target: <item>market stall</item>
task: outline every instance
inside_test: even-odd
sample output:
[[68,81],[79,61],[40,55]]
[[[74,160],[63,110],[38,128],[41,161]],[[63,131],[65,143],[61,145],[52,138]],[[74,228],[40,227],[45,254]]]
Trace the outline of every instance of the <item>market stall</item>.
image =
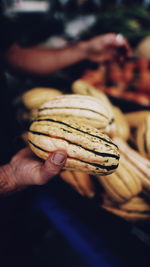
[[[67,44],[74,44],[79,40],[83,41],[100,34],[111,32],[124,35],[128,39],[133,51],[132,56],[126,57],[124,49],[120,49],[119,53],[123,60],[106,61],[102,63],[85,60],[50,75],[42,76],[31,75],[14,72],[9,69],[5,70],[5,76],[8,86],[8,91],[5,97],[9,102],[9,108],[7,112],[11,114],[11,120],[6,132],[10,151],[3,157],[4,162],[18,150],[25,146],[29,146],[33,153],[42,160],[46,160],[49,152],[57,148],[67,150],[68,158],[65,167],[56,178],[40,188],[34,187],[5,198],[1,202],[2,217],[1,226],[4,230],[2,237],[2,260],[7,267],[12,261],[15,266],[31,266],[86,266],[113,266],[117,267],[138,266],[149,266],[149,260],[150,230],[149,226],[150,212],[150,145],[149,141],[150,119],[150,9],[148,0],[142,3],[134,2],[129,6],[128,1],[109,1],[105,4],[100,1],[79,1],[78,5],[71,1],[52,1],[50,6],[46,5],[41,9],[33,9],[28,15],[27,2],[24,10],[22,1],[6,9],[5,17],[12,22],[13,30],[17,28],[14,40],[25,47],[36,45],[42,49],[63,47]],[[2,123],[7,125],[7,119],[3,116]],[[6,250],[10,251],[10,258],[6,257]]]

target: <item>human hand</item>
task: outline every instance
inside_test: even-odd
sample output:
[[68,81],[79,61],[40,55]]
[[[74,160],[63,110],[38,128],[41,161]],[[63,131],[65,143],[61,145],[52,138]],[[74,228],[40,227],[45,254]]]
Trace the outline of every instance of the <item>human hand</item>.
[[83,42],[83,45],[87,53],[87,58],[92,61],[97,62],[101,62],[114,60],[115,59],[119,61],[123,61],[125,58],[126,57],[130,57],[132,54],[132,52],[127,40],[120,34],[109,33],[107,34],[101,35],[93,38],[88,41]]
[[50,155],[46,161],[44,162],[34,156],[32,152],[29,148],[25,148],[21,150],[14,156],[13,156],[9,164],[5,165],[0,168],[1,172],[1,179],[3,180],[0,184],[0,193],[4,194],[7,193],[20,190],[30,185],[42,185],[46,183],[54,176],[59,173],[65,163],[67,156],[65,152],[66,151],[56,151],[50,154]]

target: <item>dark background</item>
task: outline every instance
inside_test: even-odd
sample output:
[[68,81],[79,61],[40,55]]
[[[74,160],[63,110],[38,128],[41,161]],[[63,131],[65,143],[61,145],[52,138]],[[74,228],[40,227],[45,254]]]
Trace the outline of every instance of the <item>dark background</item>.
[[[0,266],[30,266],[75,267],[79,266],[86,267],[90,266],[94,267],[101,266],[121,267],[136,266],[150,266],[149,259],[149,246],[150,242],[149,231],[149,222],[145,224],[134,224],[128,223],[100,209],[100,200],[98,196],[93,200],[89,200],[80,196],[64,183],[57,178],[45,186],[41,187],[31,188],[7,197],[1,197],[0,202]],[[0,48],[1,58],[5,50],[15,41],[24,46],[30,46],[43,41],[53,34],[57,34],[66,38],[72,42],[82,38],[85,39],[96,33],[101,33],[101,28],[95,25],[95,31],[87,29],[83,32],[74,40],[65,34],[65,26],[73,17],[77,18],[79,14],[85,15],[89,13],[97,13],[99,4],[98,1],[89,1],[83,6],[78,6],[75,1],[67,1],[66,5],[62,5],[57,1],[53,1],[52,9],[48,13],[44,14],[39,13],[33,14],[16,14],[13,16],[4,16],[1,11],[0,33],[1,37]],[[35,86],[47,86],[61,88],[67,92],[72,81],[82,74],[85,67],[94,68],[97,66],[88,62],[82,62],[53,75],[44,78],[34,77],[20,76],[12,74],[9,76],[2,59],[1,61],[0,70],[1,92],[0,104],[1,122],[1,136],[0,140],[1,154],[1,164],[6,163],[14,153],[24,146],[20,136],[22,128],[16,120],[16,114],[18,107],[15,101],[16,97],[24,91]],[[127,102],[121,101],[118,103],[125,111],[141,109],[143,107]],[[109,5],[110,8],[114,8],[114,1],[106,1],[101,6],[101,10],[107,10]],[[129,5],[131,1],[124,1],[124,4]],[[135,4],[142,1],[132,1]]]

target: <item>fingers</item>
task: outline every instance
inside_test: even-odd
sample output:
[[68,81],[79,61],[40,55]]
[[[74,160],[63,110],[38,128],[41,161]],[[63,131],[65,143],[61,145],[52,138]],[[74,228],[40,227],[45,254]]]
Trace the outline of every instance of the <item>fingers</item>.
[[128,42],[124,37],[122,34],[108,33],[110,34],[106,34],[102,35],[102,36],[104,40],[104,44],[105,46],[124,47],[128,50],[127,51],[132,49],[130,47],[128,43]]
[[104,34],[93,38],[92,40],[91,38],[90,44],[91,42],[91,46],[93,46],[93,50],[95,50],[95,52],[104,53],[102,52],[106,50],[106,48],[110,47],[114,47],[115,46],[116,48],[116,44],[118,47],[118,42],[116,42],[116,38],[117,34],[111,33],[107,33],[109,34]]
[[41,185],[47,183],[49,180],[50,179],[57,174],[58,174],[64,165],[67,158],[67,155],[65,151],[60,151],[58,150],[51,154],[47,160],[40,166],[33,171],[35,171],[33,175],[34,175],[34,184]]
[[117,57],[117,55],[116,51],[113,50],[115,49],[109,49],[105,51],[101,54],[92,55],[90,58],[90,60],[94,61],[92,62],[102,63],[106,61],[107,63],[107,61],[111,61],[113,59]]
[[124,59],[126,57],[131,57],[132,55],[132,51],[130,46],[128,42],[124,37],[123,35],[119,34],[114,34],[109,36],[106,37],[108,37],[107,42],[108,42],[108,46],[114,47],[115,50],[116,48],[118,55],[119,57],[120,55],[120,58]]
[[[120,61],[122,61],[126,58],[124,57],[128,57],[132,56],[132,52],[127,40],[120,34],[110,33],[102,35],[101,35],[94,38],[89,41],[89,47],[90,45],[89,54],[89,59],[93,61],[100,61],[107,60],[107,59],[110,60],[116,59]],[[96,57],[98,57],[98,59],[96,60]]]
[[121,34],[117,34],[115,37],[114,45],[118,47],[118,48],[122,48],[119,52],[125,55],[126,56],[131,57],[132,55],[131,47],[130,47],[128,42],[127,41]]

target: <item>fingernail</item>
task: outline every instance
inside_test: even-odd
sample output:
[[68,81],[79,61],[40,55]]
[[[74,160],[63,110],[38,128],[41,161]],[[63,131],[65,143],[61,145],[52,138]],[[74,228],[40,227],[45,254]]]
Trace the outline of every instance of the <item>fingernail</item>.
[[51,160],[55,165],[61,165],[65,162],[66,158],[66,155],[64,153],[56,151],[56,152],[53,153]]
[[115,39],[117,43],[121,43],[121,45],[124,39],[122,35],[121,34],[117,34],[115,38]]

